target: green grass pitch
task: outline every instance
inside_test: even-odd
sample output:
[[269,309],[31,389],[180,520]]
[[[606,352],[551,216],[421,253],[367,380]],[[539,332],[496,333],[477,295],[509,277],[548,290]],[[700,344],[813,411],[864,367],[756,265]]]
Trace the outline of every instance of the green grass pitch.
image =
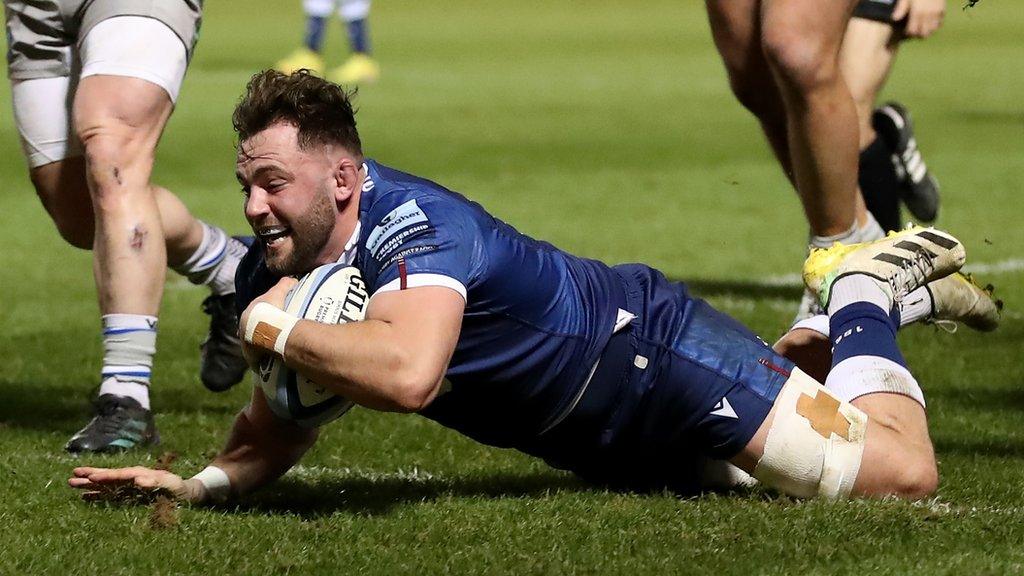
[[[197,381],[202,292],[170,276],[163,306],[153,399],[164,444],[149,452],[77,460],[61,452],[64,441],[87,419],[86,402],[98,380],[100,341],[89,255],[63,245],[30,188],[11,119],[9,85],[0,87],[0,168],[2,172],[0,392],[0,574],[833,574],[999,574],[1024,572],[1024,316],[1024,211],[1020,197],[1024,175],[1023,14],[1015,2],[989,1],[965,11],[954,1],[938,38],[906,45],[887,92],[914,111],[921,149],[945,190],[940,223],[966,241],[970,265],[996,286],[1008,305],[1003,327],[995,334],[945,333],[926,327],[907,329],[900,341],[926,392],[942,480],[936,499],[914,504],[890,501],[800,502],[761,493],[696,498],[605,493],[514,452],[484,448],[419,417],[378,414],[360,409],[326,429],[317,447],[282,482],[232,508],[179,510],[177,526],[154,530],[146,508],[85,505],[64,484],[72,466],[86,461],[103,465],[152,464],[163,451],[177,452],[174,470],[189,476],[207,463],[249,390],[248,383],[220,396],[207,393]],[[384,77],[358,94],[360,127],[368,155],[464,192],[524,231],[573,251],[612,262],[651,262],[771,339],[782,333],[796,303],[805,229],[798,203],[773,161],[752,118],[733,100],[710,39],[702,6],[692,2],[406,2],[376,2],[371,32]],[[303,24],[297,1],[209,2],[200,42],[177,109],[161,144],[154,180],[178,192],[197,214],[238,234],[247,230],[233,173],[234,149],[229,114],[249,75],[295,47]],[[336,63],[345,49],[340,24],[329,29]]]

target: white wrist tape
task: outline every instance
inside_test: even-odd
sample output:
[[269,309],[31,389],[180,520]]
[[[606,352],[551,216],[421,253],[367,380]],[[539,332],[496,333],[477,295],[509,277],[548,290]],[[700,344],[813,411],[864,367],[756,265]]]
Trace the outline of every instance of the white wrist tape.
[[207,498],[214,502],[223,502],[229,498],[231,491],[231,487],[230,480],[225,471],[213,465],[211,464],[191,478],[198,481],[205,487]]
[[292,329],[300,319],[266,302],[261,302],[252,309],[246,322],[244,337],[246,342],[268,351],[273,351],[283,357],[286,343]]

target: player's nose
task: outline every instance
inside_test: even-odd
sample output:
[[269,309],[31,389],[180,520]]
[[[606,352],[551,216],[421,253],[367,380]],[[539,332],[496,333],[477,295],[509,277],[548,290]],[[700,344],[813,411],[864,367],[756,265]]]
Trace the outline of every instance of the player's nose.
[[267,195],[264,190],[256,186],[250,188],[249,194],[246,198],[244,209],[245,215],[247,219],[250,223],[256,223],[269,214],[270,214],[270,208]]

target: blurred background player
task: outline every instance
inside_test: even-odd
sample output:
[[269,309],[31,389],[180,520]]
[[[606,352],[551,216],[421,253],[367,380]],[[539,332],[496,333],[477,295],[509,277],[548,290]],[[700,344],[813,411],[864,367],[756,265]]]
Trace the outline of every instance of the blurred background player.
[[[304,44],[289,55],[276,63],[275,68],[287,74],[302,68],[308,69],[319,75],[326,74],[326,78],[341,85],[350,85],[373,83],[379,78],[380,72],[379,64],[371,56],[368,22],[367,21],[370,9],[370,0],[303,0],[303,8],[307,17]],[[328,70],[322,53],[325,30],[329,19],[336,6],[339,17],[345,21],[351,54],[341,66]]]
[[915,219],[925,222],[935,221],[939,206],[939,191],[937,182],[927,169],[917,145],[909,114],[902,105],[892,102],[875,109],[877,99],[895,62],[895,57],[902,40],[909,38],[927,38],[941,26],[945,10],[945,0],[860,0],[848,25],[840,57],[842,71],[856,105],[860,129],[860,155],[859,182],[867,208],[886,231],[901,228],[900,199],[904,202]]
[[202,382],[212,389],[226,389],[241,379],[245,369],[236,335],[237,317],[232,305],[234,271],[245,247],[218,228],[196,220],[174,194],[149,182],[156,146],[174,106],[194,43],[201,14],[201,1],[171,0],[159,3],[76,0],[48,1],[4,0],[9,47],[8,66],[15,119],[35,190],[64,240],[76,247],[93,250],[95,279],[101,312],[104,355],[95,417],[66,444],[70,452],[120,450],[155,442],[158,438],[150,409],[149,386],[157,332],[157,320],[167,264],[194,283],[207,285],[213,294],[204,302],[204,310],[212,316],[210,333],[203,345]]

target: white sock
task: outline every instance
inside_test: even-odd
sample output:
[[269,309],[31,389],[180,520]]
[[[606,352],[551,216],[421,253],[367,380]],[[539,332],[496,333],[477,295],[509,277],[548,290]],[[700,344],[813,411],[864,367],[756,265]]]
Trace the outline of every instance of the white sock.
[[185,276],[194,284],[208,285],[215,296],[234,293],[234,275],[238,264],[247,251],[245,245],[226,234],[223,230],[200,221],[203,231],[203,238],[198,248],[183,264],[174,266],[174,270]]
[[888,359],[876,356],[854,356],[843,361],[832,368],[823,384],[841,400],[850,401],[867,394],[881,392],[901,394],[910,397],[925,407],[925,401],[922,390],[916,380],[905,367]]
[[828,337],[830,333],[829,318],[826,314],[819,314],[797,321],[790,329],[790,331],[798,329],[809,329]]
[[867,302],[877,306],[888,315],[892,306],[892,301],[889,295],[884,292],[875,279],[862,274],[853,274],[841,278],[833,283],[828,308],[829,316],[848,305],[859,302]]
[[110,314],[102,316],[102,336],[104,348],[101,389],[100,394],[109,393],[132,397],[148,408],[148,386],[150,379],[156,340],[158,319],[153,316],[133,314]]
[[[932,315],[933,311],[932,294],[923,286],[909,293],[899,304],[900,308],[900,328],[922,320]],[[812,330],[826,337],[830,335],[829,319],[828,315],[820,314],[797,321],[789,330],[806,329]]]
[[900,307],[901,327],[927,318],[931,316],[934,310],[933,298],[931,293],[924,285],[912,291],[898,303]]
[[128,397],[138,401],[141,406],[146,410],[150,410],[149,387],[145,384],[135,381],[123,380],[113,377],[105,379],[100,386],[99,395],[110,394],[123,397]]
[[856,222],[845,232],[830,236],[824,236],[810,235],[809,240],[810,246],[816,248],[830,248],[836,242],[843,244],[850,244],[859,242],[859,229]]
[[857,242],[868,242],[880,239],[885,237],[885,232],[872,214],[868,211],[866,223],[858,229],[858,238]]
[[104,379],[115,377],[125,380],[133,380],[146,383],[150,378],[157,333],[157,318],[153,316],[130,314],[110,314],[102,316],[102,335],[104,350],[102,373]]

